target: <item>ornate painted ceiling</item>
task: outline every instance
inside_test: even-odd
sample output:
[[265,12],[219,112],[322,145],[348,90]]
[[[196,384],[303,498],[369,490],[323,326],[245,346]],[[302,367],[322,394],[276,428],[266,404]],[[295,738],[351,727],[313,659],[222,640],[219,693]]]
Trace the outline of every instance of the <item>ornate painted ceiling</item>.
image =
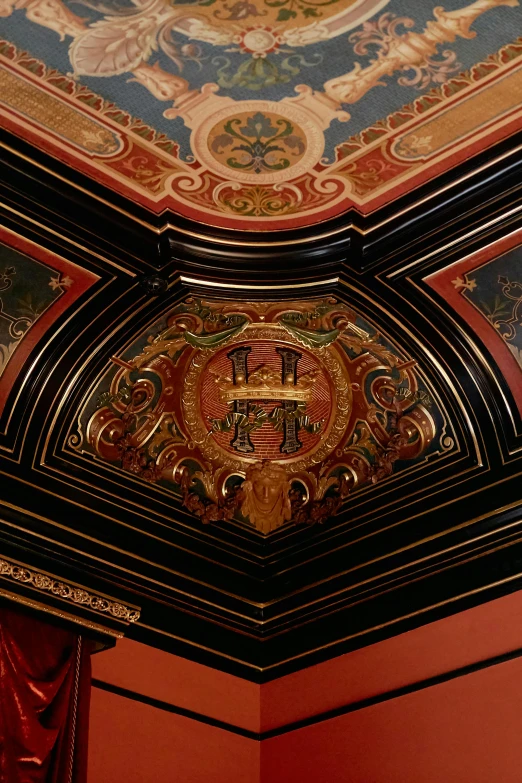
[[102,645],[125,633],[130,637],[257,681],[266,680],[522,587],[522,339],[522,8],[513,0],[447,1],[443,9],[423,0],[285,0],[122,3],[98,0],[0,0],[0,149],[0,600],[14,601],[66,624],[79,623]]
[[478,0],[463,6],[460,0],[447,0],[443,9],[426,0],[200,0],[191,2],[142,0],[1,0],[0,87],[4,126],[61,160],[158,214],[168,210],[204,224],[258,232],[312,225],[354,209],[366,215],[515,133],[522,111],[522,11],[517,0]]

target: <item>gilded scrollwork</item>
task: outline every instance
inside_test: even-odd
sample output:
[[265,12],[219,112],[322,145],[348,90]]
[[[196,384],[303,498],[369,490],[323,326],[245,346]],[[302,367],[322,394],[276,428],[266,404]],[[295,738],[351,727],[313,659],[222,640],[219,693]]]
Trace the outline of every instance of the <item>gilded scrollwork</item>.
[[83,420],[83,448],[144,481],[169,488],[180,496],[183,505],[204,523],[222,523],[234,519],[248,522],[265,535],[288,523],[320,523],[338,512],[351,493],[391,476],[400,461],[414,460],[427,453],[437,437],[438,421],[431,394],[422,383],[414,361],[402,355],[350,309],[333,298],[286,303],[212,302],[190,298],[174,309],[133,356],[112,357],[116,367],[105,388],[98,391],[96,410]]
[[131,623],[138,622],[140,615],[139,610],[129,607],[100,595],[93,593],[82,588],[56,579],[46,574],[2,558],[0,562],[0,577],[27,585],[40,591],[47,592],[65,601],[78,605],[82,605],[96,612],[110,615],[116,619]]

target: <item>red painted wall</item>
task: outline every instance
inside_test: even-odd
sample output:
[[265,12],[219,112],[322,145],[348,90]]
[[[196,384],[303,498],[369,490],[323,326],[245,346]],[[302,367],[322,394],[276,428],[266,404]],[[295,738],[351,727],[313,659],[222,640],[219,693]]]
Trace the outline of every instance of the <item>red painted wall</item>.
[[518,659],[421,691],[263,742],[261,749],[262,782],[278,783],[519,783],[522,779],[522,660]]
[[[89,783],[203,783],[401,783],[520,783],[522,779],[522,658],[516,658],[470,674],[260,742],[94,688],[92,697]],[[115,650],[93,656],[93,677],[256,732],[274,728],[336,708],[391,691],[522,647],[522,593],[517,593],[260,686],[124,639]]]
[[214,718],[256,732],[260,732],[260,702],[258,685],[188,660],[123,638],[113,649],[94,655],[92,661],[93,678]]
[[88,783],[235,783],[260,783],[260,743],[230,733],[171,713],[94,688],[91,697],[91,718],[89,748]]
[[261,730],[264,731],[426,679],[518,649],[522,649],[522,591],[493,601],[331,660],[265,684],[261,690]]

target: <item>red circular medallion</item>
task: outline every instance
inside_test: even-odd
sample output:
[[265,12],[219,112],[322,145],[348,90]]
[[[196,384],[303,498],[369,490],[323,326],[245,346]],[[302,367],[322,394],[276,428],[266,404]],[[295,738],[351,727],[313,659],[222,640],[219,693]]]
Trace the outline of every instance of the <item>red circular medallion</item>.
[[228,346],[214,354],[201,373],[198,389],[201,415],[206,429],[219,447],[237,458],[274,461],[300,459],[314,451],[320,444],[329,428],[335,412],[333,389],[329,376],[318,358],[304,348],[268,340],[250,340]]

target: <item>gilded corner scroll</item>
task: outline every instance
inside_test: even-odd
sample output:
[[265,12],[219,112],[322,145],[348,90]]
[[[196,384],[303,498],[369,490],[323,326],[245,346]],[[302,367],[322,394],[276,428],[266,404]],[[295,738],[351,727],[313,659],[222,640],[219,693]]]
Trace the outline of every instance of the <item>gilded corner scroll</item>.
[[267,535],[285,524],[319,524],[338,513],[353,492],[380,482],[411,463],[439,449],[446,451],[451,440],[442,433],[436,406],[417,369],[416,362],[395,349],[351,309],[334,298],[286,303],[212,302],[190,298],[176,307],[140,343],[140,350],[130,348],[123,357],[113,356],[114,367],[79,415],[83,436],[72,435],[69,444],[119,467],[143,481],[169,489],[179,496],[183,505],[203,523],[240,521]]

